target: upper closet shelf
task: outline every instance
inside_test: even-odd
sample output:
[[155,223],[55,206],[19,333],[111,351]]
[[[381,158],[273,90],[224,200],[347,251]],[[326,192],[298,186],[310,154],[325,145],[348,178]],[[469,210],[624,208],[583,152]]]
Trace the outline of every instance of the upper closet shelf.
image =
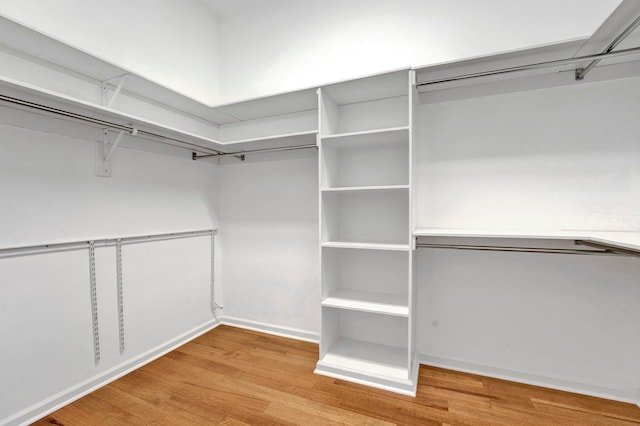
[[[620,9],[619,13],[611,15],[598,31],[588,39],[581,39],[500,53],[415,68],[417,89],[420,94],[420,104],[427,104],[513,92],[592,82],[610,79],[625,78],[637,76],[640,71],[640,49],[637,44],[638,36],[628,38],[615,48],[608,49],[607,44],[614,40],[624,40],[635,27],[634,16]],[[585,67],[590,69],[582,74]]]
[[413,233],[414,237],[443,237],[466,238],[507,239],[559,240],[583,242],[601,246],[604,249],[608,248],[615,252],[616,248],[640,254],[640,232],[590,231],[553,231],[531,230],[514,231],[506,230],[485,230],[461,229],[416,228]]
[[142,132],[138,136],[202,153],[294,147],[314,145],[317,132],[317,88],[311,88],[225,104],[209,105],[179,93],[173,89],[157,83],[120,66],[113,64],[0,16],[0,61],[4,64],[0,74],[0,87],[3,100],[1,105],[43,113],[44,107],[59,118],[73,119],[75,114],[83,116],[75,118],[102,128],[135,133],[134,128]]

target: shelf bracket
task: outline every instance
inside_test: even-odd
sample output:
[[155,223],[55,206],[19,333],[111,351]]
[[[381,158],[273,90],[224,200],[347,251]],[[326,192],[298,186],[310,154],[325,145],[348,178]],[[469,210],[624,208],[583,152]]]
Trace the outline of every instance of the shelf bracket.
[[[123,87],[123,85],[128,74],[124,74],[124,75],[110,79],[102,81],[101,84],[101,104],[106,107],[111,108],[116,99],[120,93]],[[119,77],[119,80],[113,93],[110,97],[109,95],[109,87],[111,84],[111,82]]]
[[[119,131],[113,143],[109,143],[109,129],[103,129],[103,142],[96,142],[95,162],[96,172],[96,176],[109,177],[111,176],[111,158],[120,144],[125,133],[124,131]],[[133,127],[133,129],[129,134],[135,136],[138,132],[137,128]]]

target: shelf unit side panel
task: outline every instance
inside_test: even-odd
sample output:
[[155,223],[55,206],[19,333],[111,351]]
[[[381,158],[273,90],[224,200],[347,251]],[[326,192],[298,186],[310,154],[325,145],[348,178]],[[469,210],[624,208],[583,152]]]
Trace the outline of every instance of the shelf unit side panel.
[[321,131],[320,136],[337,133],[339,128],[339,121],[338,106],[328,93],[320,88],[319,90],[319,107],[320,115],[319,119]]
[[416,84],[416,72],[413,70],[408,73],[408,81],[407,81],[409,97],[408,101],[409,135],[409,159],[408,163],[409,173],[409,225],[408,234],[411,240],[411,250],[409,254],[408,276],[407,283],[409,315],[408,320],[408,358],[409,372],[415,367],[412,363],[417,361],[413,358],[416,351],[416,344],[417,332],[416,328],[417,306],[417,289],[416,282],[417,278],[416,259],[416,253],[414,245],[415,239],[412,235],[416,220],[415,201],[415,144],[417,140],[417,131],[416,120],[417,110],[419,106],[419,99]]

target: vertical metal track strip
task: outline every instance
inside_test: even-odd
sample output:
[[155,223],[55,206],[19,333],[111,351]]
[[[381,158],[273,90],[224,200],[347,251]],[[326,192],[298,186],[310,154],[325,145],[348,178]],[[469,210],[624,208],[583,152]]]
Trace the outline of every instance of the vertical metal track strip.
[[215,301],[215,237],[217,234],[217,230],[213,229],[211,233],[211,273],[210,304],[210,308],[213,315],[215,316],[216,310],[221,308]]
[[89,241],[89,255],[90,277],[90,293],[92,317],[93,338],[94,350],[94,358],[95,364],[99,364],[100,358],[99,329],[98,320],[97,291],[95,261],[95,241]]
[[124,318],[123,288],[122,265],[122,239],[116,239],[116,257],[117,279],[117,290],[118,312],[119,334],[119,344],[120,354],[122,355],[125,349]]

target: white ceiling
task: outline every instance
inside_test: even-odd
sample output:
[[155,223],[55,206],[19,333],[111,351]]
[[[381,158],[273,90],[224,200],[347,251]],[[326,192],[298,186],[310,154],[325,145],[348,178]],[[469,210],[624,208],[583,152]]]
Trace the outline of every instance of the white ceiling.
[[270,0],[200,0],[205,4],[213,11],[213,13],[219,16],[224,16],[233,14],[243,10],[251,9],[252,7],[257,6],[264,3]]

